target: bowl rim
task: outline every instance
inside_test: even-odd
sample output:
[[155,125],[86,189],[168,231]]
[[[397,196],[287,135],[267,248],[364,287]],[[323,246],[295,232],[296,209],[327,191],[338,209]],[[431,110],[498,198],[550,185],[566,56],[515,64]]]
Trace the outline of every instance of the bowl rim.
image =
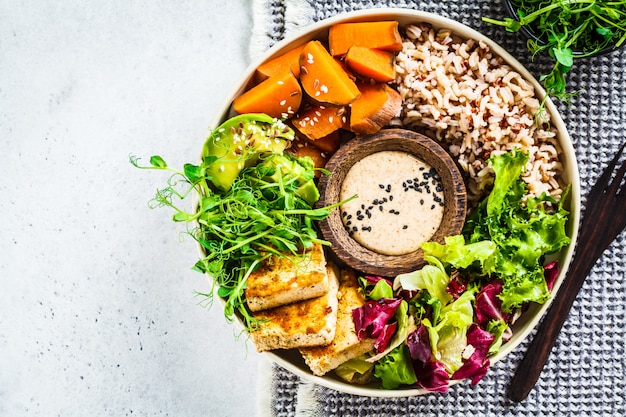
[[[562,161],[568,169],[563,172],[571,186],[568,198],[570,215],[567,227],[571,242],[569,246],[559,252],[561,269],[552,289],[552,296],[544,305],[532,304],[517,323],[513,338],[503,345],[499,352],[490,358],[491,366],[498,362],[518,347],[536,327],[554,299],[569,268],[577,239],[580,220],[580,178],[574,147],[564,122],[554,103],[534,76],[514,57],[500,45],[478,31],[458,21],[429,12],[405,8],[375,8],[342,13],[326,19],[321,20],[299,29],[274,45],[250,63],[239,80],[224,99],[208,126],[215,128],[224,120],[234,114],[232,110],[232,100],[242,93],[252,81],[256,69],[260,64],[277,56],[282,52],[300,45],[313,38],[325,39],[328,27],[336,23],[383,20],[397,20],[401,27],[409,23],[423,22],[432,24],[435,28],[447,28],[464,39],[471,39],[484,42],[491,50],[532,84],[539,99],[545,99],[545,105],[551,117],[552,124],[557,128]],[[397,398],[428,394],[432,392],[416,387],[405,387],[389,390],[358,385],[348,383],[330,375],[319,377],[312,374],[302,360],[298,366],[297,360],[290,359],[291,351],[270,351],[260,353],[268,359],[306,381],[344,393],[361,396],[388,398]],[[236,319],[233,323],[243,331],[244,325]],[[450,387],[466,380],[450,380]]]

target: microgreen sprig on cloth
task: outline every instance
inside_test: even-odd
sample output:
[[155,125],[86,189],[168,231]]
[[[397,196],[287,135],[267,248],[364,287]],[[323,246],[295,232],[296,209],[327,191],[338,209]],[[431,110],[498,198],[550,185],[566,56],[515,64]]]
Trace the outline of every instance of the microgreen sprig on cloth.
[[518,20],[511,18],[499,20],[483,17],[483,21],[505,27],[507,31],[516,32],[525,27],[540,40],[528,39],[527,46],[532,55],[546,51],[555,62],[551,72],[540,77],[548,95],[567,102],[573,94],[566,91],[566,74],[570,71],[576,59],[592,56],[611,46],[620,47],[626,40],[626,0],[610,1],[588,0],[510,0],[517,12]]

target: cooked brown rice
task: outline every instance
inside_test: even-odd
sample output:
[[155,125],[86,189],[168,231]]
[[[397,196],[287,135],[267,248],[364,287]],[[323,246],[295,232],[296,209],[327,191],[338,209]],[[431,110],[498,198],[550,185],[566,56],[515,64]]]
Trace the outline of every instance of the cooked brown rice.
[[537,196],[545,192],[558,199],[561,193],[561,187],[557,180],[562,170],[556,131],[550,127],[550,119],[546,112],[540,112],[542,120],[534,120],[540,107],[533,85],[495,54],[482,42],[460,39],[448,30],[436,31],[427,24],[410,25],[404,30],[403,49],[396,58],[397,88],[403,99],[403,110],[391,124],[421,130],[445,144],[452,155],[458,157],[459,164],[469,177],[468,194],[472,200],[479,199],[493,182],[493,172],[486,162],[490,155],[506,152],[517,147],[529,152],[529,160],[522,178],[528,183],[530,193]]

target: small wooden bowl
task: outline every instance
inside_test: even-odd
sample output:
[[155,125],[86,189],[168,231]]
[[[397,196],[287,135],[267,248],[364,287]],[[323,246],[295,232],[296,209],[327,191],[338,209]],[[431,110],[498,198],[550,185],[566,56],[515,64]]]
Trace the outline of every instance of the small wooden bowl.
[[[443,244],[446,236],[457,235],[462,231],[466,215],[467,197],[464,181],[455,163],[445,150],[437,143],[423,134],[403,129],[385,129],[366,137],[354,139],[343,146],[332,156],[325,167],[332,175],[321,177],[318,186],[320,193],[319,205],[323,206],[337,203],[340,199],[341,186],[350,168],[357,162],[367,156],[382,151],[402,151],[412,155],[428,164],[436,170],[441,179],[444,196],[444,214],[439,227],[430,240]],[[419,269],[425,264],[423,250],[419,249],[404,255],[386,255],[367,249],[352,238],[345,229],[339,210],[334,210],[327,218],[319,223],[323,238],[331,242],[333,251],[338,258],[352,268],[367,274],[391,277]]]

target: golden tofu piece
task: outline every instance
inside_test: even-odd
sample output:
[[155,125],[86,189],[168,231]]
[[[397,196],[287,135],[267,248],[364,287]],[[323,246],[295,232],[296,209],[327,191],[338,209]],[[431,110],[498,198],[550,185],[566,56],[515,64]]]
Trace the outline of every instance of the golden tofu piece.
[[376,339],[369,338],[359,341],[353,321],[352,310],[365,305],[365,299],[360,291],[355,271],[350,269],[341,270],[341,277],[338,295],[338,302],[337,325],[333,342],[325,346],[301,348],[300,351],[305,361],[315,375],[321,376],[334,369],[343,363],[351,359],[362,355],[373,350]]
[[264,310],[291,303],[314,298],[324,295],[329,290],[329,281],[326,269],[326,260],[322,245],[316,243],[312,248],[295,257],[281,257],[273,256],[269,258],[254,272],[248,277],[245,295],[249,309],[253,312]]
[[329,280],[329,290],[322,296],[307,300],[288,304],[274,308],[253,313],[255,319],[268,320],[260,329],[250,332],[256,348],[259,352],[276,349],[288,349],[309,346],[313,346],[329,344],[334,339],[337,318],[338,304],[337,294],[338,290],[338,279],[333,267],[329,265],[327,273]]

